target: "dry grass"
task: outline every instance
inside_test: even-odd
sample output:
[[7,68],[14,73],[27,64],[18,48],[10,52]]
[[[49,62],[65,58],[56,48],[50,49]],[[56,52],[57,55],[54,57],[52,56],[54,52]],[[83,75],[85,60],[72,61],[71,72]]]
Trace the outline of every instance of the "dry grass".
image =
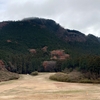
[[19,77],[19,75],[18,74],[7,71],[5,71],[1,70],[0,73],[0,81],[6,81],[16,79],[20,78]]
[[81,73],[77,71],[73,71],[69,73],[68,74],[64,73],[59,72],[61,73],[57,73],[55,74],[50,76],[49,78],[52,80],[54,80],[64,82],[71,82],[84,83],[100,83],[100,80],[96,80],[90,79],[84,77],[84,74]]

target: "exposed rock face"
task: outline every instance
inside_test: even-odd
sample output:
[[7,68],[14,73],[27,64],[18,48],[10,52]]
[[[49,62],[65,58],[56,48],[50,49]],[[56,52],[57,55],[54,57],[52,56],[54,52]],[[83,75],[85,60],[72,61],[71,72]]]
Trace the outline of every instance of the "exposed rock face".
[[45,28],[51,30],[49,31],[54,32],[57,37],[67,42],[86,42],[87,40],[87,36],[84,36],[86,35],[81,32],[76,30],[74,30],[66,29],[61,26],[53,20],[41,18],[35,18],[37,17],[31,18],[33,17],[29,18],[25,18],[21,21],[23,22],[24,21],[30,22],[29,23],[33,22],[35,27],[35,25],[39,25],[41,28],[41,29]]
[[65,54],[64,50],[54,50],[52,51],[51,52],[51,59],[55,59],[56,61],[56,59],[60,60],[64,60],[68,58],[69,58],[69,54]]
[[52,71],[55,71],[56,61],[45,61],[44,60],[43,65],[45,71],[50,71],[48,72]]
[[82,33],[78,31],[74,30],[71,30],[67,29],[63,36],[63,37],[65,41],[74,42],[74,41],[81,42],[85,42],[86,40],[86,36]]

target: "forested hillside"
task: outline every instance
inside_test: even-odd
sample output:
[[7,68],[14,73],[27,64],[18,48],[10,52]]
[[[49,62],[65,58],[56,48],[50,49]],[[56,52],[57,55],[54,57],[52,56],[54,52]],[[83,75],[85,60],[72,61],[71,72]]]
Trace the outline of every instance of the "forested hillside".
[[[87,71],[87,69],[85,70],[84,67],[88,66],[88,65],[89,64],[85,62],[92,59],[94,59],[90,57],[94,55],[96,56],[94,57],[99,59],[100,53],[100,42],[98,38],[91,34],[87,35],[87,36],[80,32],[76,30],[65,29],[59,25],[59,24],[54,21],[49,19],[34,18],[30,19],[25,19],[18,21],[9,21],[1,22],[0,25],[0,59],[3,60],[6,65],[6,68],[11,71],[19,73],[31,73],[31,72],[36,70],[41,71],[45,71],[45,69],[43,66],[43,62],[46,61],[52,61],[50,60],[56,61],[56,65],[54,69],[51,71],[59,71],[63,70],[67,68],[74,68],[78,67],[78,69],[83,70]],[[65,50],[63,51],[67,54],[69,54],[69,58],[68,58],[63,61],[59,61],[57,54],[55,59],[51,59],[51,51],[55,50]],[[100,70],[100,66],[98,64],[99,60],[96,61],[98,68],[95,70]],[[84,59],[80,57],[86,57],[86,61],[81,59]],[[46,50],[42,49],[47,46]],[[100,72],[96,71],[96,73],[100,74]],[[88,69],[89,70],[93,70],[93,72],[95,68],[93,69]],[[73,61],[73,63],[70,63],[70,61]],[[87,57],[88,55],[89,59]],[[86,66],[84,64],[86,63]]]

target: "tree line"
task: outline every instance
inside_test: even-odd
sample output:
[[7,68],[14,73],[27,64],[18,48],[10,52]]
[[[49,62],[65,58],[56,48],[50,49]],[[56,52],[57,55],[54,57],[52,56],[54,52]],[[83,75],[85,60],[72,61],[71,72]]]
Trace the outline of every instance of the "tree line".
[[[50,59],[50,53],[48,52],[44,52],[40,50],[38,50],[38,53],[34,54],[29,54],[31,53],[24,55],[26,54],[12,55],[8,56],[8,57],[5,62],[6,66],[7,69],[13,72],[15,72],[21,74],[25,74],[30,73],[34,71],[38,71],[42,72],[46,70],[44,69],[43,65],[43,61],[49,61]],[[81,72],[86,74],[87,76],[87,77],[96,79],[96,78],[100,77],[100,56],[94,55],[83,55],[85,56],[73,57],[68,58],[70,59],[62,60],[54,60],[57,62],[55,67],[56,71],[63,71],[67,69],[71,71],[75,69]],[[55,71],[54,69],[53,71]]]

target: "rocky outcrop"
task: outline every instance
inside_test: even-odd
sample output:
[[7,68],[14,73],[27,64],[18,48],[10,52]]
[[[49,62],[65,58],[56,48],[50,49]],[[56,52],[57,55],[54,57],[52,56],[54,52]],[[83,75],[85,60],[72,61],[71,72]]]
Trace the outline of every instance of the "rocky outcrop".
[[67,29],[65,33],[63,34],[63,38],[65,41],[72,42],[76,42],[74,41],[81,42],[86,42],[87,38],[86,38],[85,34],[82,33],[76,30],[71,30]]

